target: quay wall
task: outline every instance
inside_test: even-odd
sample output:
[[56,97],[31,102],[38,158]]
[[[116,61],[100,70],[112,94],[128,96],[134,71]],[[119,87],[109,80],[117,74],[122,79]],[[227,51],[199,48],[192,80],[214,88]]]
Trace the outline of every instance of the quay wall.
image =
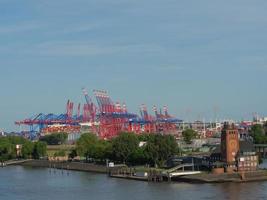
[[265,170],[260,170],[256,171],[246,172],[238,173],[238,172],[219,174],[204,174],[190,175],[181,177],[177,177],[176,180],[177,181],[187,182],[192,183],[215,183],[234,182],[242,182],[263,181],[267,181],[267,171]]
[[33,160],[22,163],[20,164],[24,166],[39,167],[54,168],[58,169],[73,170],[82,171],[93,172],[102,173],[106,173],[108,172],[108,168],[106,166],[102,165],[98,165],[89,163],[77,162],[60,162],[44,160]]

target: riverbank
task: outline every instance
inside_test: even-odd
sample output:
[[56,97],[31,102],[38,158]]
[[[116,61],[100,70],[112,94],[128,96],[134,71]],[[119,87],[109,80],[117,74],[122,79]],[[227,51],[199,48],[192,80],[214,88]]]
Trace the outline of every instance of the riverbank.
[[72,170],[89,172],[103,173],[107,173],[108,172],[108,168],[106,166],[102,165],[98,165],[89,163],[77,162],[60,162],[44,160],[29,160],[31,161],[24,162],[19,165],[25,166],[36,167],[57,168],[56,169]]
[[148,181],[148,177],[141,177],[130,175],[116,174],[111,174],[110,177],[112,178],[127,179],[131,180],[144,181]]
[[257,171],[240,173],[234,173],[226,174],[228,173],[223,174],[219,174],[203,173],[194,175],[190,175],[179,177],[174,178],[173,180],[175,181],[179,181],[191,183],[217,183],[234,182],[238,183],[245,182],[252,182],[263,181],[267,181],[267,171],[265,170],[261,170]]
[[[103,165],[98,165],[90,163],[76,162],[60,162],[44,160],[28,160],[16,164],[18,165],[34,167],[42,167],[69,170],[100,173],[110,174],[110,177],[116,178],[120,178],[134,180],[145,181],[149,181],[149,177],[142,177],[134,176],[131,174],[116,174],[121,168],[125,168],[125,165],[119,165],[113,168],[109,168]],[[239,173],[220,174],[204,173],[199,174],[182,176],[178,177],[171,177],[171,181],[179,182],[196,183],[214,183],[237,182],[250,182],[263,181],[267,181],[267,170],[259,170],[259,171]]]
[[15,159],[13,160],[9,160],[4,162],[0,162],[0,166],[5,167],[5,166],[14,165],[19,165],[32,160],[33,159],[29,159],[19,160]]

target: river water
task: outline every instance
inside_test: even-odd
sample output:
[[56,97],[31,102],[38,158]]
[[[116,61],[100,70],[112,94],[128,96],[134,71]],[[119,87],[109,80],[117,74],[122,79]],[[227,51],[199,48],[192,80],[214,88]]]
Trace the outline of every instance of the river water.
[[0,168],[0,200],[86,200],[145,200],[149,199],[158,200],[172,200],[177,199],[181,200],[202,199],[214,199],[218,200],[222,199],[237,200],[239,199],[246,200],[267,199],[267,182],[239,183],[209,184],[168,183],[150,183],[138,181],[110,178],[106,175],[93,173],[72,171],[52,170],[45,168],[36,168],[17,166],[11,166]]

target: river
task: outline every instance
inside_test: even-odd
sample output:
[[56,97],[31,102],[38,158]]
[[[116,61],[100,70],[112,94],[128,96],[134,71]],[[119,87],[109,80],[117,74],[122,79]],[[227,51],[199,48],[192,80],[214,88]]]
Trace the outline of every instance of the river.
[[209,184],[168,183],[150,183],[138,181],[117,179],[108,177],[104,174],[101,174],[73,171],[51,170],[46,168],[36,168],[17,166],[11,166],[0,168],[0,200],[145,200],[149,199],[158,200],[172,200],[177,199],[182,200],[203,199],[214,199],[218,200],[222,199],[237,200],[267,199],[267,182],[239,183]]

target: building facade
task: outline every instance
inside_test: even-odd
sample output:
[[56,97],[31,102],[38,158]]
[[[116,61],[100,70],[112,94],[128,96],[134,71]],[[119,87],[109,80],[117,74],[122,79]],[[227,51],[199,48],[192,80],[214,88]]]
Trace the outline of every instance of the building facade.
[[225,172],[231,172],[236,171],[240,172],[247,171],[254,171],[258,169],[259,162],[259,158],[255,150],[254,146],[252,142],[248,140],[239,140],[239,132],[237,128],[236,128],[234,124],[225,124],[222,130],[221,139],[221,146],[215,150],[217,151],[212,153],[209,159],[211,166],[215,167],[216,163],[220,162],[221,166],[224,166]]
[[233,125],[235,124],[225,124],[221,135],[221,158],[224,163],[229,167],[233,167],[234,168],[236,166],[237,156],[240,150],[239,146],[238,129]]

